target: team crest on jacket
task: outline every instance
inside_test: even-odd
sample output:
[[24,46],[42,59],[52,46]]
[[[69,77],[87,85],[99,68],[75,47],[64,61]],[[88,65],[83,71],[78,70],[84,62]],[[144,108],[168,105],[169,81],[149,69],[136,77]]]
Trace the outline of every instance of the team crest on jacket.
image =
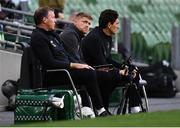
[[55,45],[54,43],[51,39],[50,44],[54,47],[56,47],[56,43]]

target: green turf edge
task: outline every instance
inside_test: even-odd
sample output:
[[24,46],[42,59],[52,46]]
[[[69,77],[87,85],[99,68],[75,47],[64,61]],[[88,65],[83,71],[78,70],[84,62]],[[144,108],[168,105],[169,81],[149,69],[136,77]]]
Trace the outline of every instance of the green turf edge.
[[172,111],[153,112],[149,113],[145,113],[126,115],[121,115],[115,116],[117,115],[107,117],[91,119],[75,120],[69,121],[71,120],[65,121],[48,121],[38,122],[18,124],[13,125],[13,127],[23,126],[27,126],[44,127],[128,127],[126,126],[131,127],[176,127],[180,126],[180,110],[170,110]]

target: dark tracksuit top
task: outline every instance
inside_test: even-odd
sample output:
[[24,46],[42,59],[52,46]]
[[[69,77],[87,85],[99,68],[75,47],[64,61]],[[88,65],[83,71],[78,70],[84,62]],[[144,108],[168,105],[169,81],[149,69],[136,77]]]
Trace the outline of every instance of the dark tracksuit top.
[[[70,69],[70,62],[75,62],[75,61],[65,50],[61,41],[59,37],[59,35],[52,31],[44,31],[46,30],[39,28],[34,29],[31,36],[31,40],[30,44],[34,53],[36,57],[38,57],[42,65],[47,69],[54,69],[58,68],[62,69],[63,68],[68,69],[74,81],[76,86],[85,86],[85,87],[87,90],[92,99],[93,105],[98,109],[102,107],[103,107],[101,96],[99,88],[97,81],[96,73],[94,70],[86,69]],[[54,74],[51,80],[57,82],[52,84],[55,85],[59,86],[61,85],[57,83],[61,83],[60,81],[64,80],[63,76],[59,76],[58,74]],[[47,85],[51,86],[50,84]]]
[[122,65],[112,59],[110,52],[111,52],[112,44],[112,37],[110,36],[105,35],[103,31],[99,27],[95,27],[84,39],[83,37],[82,44],[82,50],[85,62],[86,62],[91,65],[95,66],[95,65],[112,64],[116,67],[120,68],[119,67]]
[[50,31],[46,31],[42,29],[38,28],[34,30],[33,31],[31,38],[31,44],[30,44],[35,54],[40,60],[43,66],[45,66],[47,68],[63,68],[68,69],[70,68],[70,64],[69,57],[67,55],[66,51],[63,49],[62,44],[63,43],[59,43],[60,41],[60,40],[56,34],[56,33]]
[[84,34],[78,30],[74,24],[70,24],[72,25],[67,26],[61,34],[60,32],[60,38],[62,41],[64,45],[64,47],[69,54],[76,60],[76,62],[84,63],[82,54],[81,49],[81,41],[84,36]]

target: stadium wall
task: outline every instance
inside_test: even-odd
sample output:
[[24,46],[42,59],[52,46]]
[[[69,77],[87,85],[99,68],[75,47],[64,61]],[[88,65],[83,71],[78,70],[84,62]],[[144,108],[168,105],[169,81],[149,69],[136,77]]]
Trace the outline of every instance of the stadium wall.
[[2,94],[1,87],[4,82],[9,79],[13,80],[17,80],[20,76],[20,72],[21,60],[22,54],[8,51],[4,50],[1,50],[0,48],[0,110],[2,110],[8,103],[8,101],[6,97]]

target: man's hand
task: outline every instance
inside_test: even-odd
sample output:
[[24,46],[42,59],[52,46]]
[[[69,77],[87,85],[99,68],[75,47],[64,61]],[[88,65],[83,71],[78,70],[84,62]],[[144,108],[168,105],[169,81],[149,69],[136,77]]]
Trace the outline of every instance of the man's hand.
[[138,68],[136,66],[132,72],[133,79],[134,77],[135,79],[137,75],[138,77]]
[[75,69],[90,69],[94,70],[94,68],[86,64],[74,63],[70,63],[70,68]]
[[127,76],[129,72],[128,67],[126,65],[125,68],[120,70],[119,69],[119,74],[125,76]]
[[134,69],[132,72],[132,74],[133,80],[137,75],[137,70]]

